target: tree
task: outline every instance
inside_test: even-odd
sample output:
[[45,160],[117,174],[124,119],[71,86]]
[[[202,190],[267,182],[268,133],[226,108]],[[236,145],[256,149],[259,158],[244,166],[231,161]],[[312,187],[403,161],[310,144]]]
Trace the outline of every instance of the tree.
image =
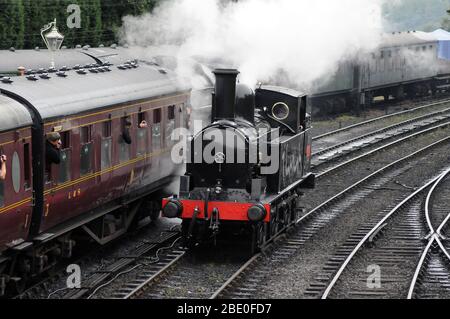
[[[41,28],[56,18],[58,30],[65,36],[64,45],[68,47],[73,47],[78,44],[96,46],[102,43],[108,45],[117,41],[116,33],[122,24],[122,17],[126,15],[139,15],[151,11],[160,0],[0,0],[0,48],[5,49],[10,47],[31,49],[37,46],[44,47],[40,32]],[[69,28],[66,22],[70,12],[66,11],[70,4],[80,5],[81,11],[81,28]]]
[[23,47],[24,43],[25,27],[24,14],[24,8],[22,0],[0,0],[0,42],[3,48],[8,48],[12,47],[19,48]]

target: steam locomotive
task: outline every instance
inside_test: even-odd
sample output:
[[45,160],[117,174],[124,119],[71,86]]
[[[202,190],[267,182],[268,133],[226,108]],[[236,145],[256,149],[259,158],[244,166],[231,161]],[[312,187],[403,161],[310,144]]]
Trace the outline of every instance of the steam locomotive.
[[180,177],[179,195],[164,199],[162,215],[169,218],[181,218],[183,238],[186,245],[193,245],[215,238],[221,234],[246,233],[251,236],[251,250],[255,251],[263,247],[268,240],[296,221],[300,212],[302,188],[314,187],[315,176],[310,172],[311,152],[311,110],[307,102],[307,96],[299,92],[281,87],[261,86],[254,91],[246,85],[236,83],[239,71],[231,69],[218,69],[213,72],[216,78],[215,91],[212,97],[211,123],[191,138],[187,145],[186,158],[186,173]]

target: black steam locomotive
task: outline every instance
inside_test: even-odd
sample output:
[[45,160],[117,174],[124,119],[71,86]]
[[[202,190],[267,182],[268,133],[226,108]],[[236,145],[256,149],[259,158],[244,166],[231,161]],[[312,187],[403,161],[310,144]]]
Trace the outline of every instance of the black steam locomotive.
[[300,204],[301,188],[314,187],[315,176],[310,172],[311,150],[311,111],[307,102],[307,96],[293,90],[277,87],[261,86],[254,91],[245,85],[236,84],[238,70],[219,69],[214,71],[216,81],[211,118],[212,123],[206,126],[189,141],[186,154],[187,170],[185,175],[181,176],[179,195],[163,200],[163,216],[170,218],[181,218],[184,243],[191,244],[200,242],[224,232],[228,233],[243,230],[252,235],[252,251],[260,248],[272,237],[283,230],[298,218]]

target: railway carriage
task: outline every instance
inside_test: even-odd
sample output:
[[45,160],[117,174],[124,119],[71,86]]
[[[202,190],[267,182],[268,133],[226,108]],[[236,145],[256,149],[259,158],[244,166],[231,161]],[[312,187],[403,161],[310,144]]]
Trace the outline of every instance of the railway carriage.
[[[32,126],[33,122],[30,114],[20,103],[4,96],[0,95],[0,102],[2,115],[0,117],[0,154],[7,154],[8,158],[7,164],[8,172],[5,180],[0,182],[0,225],[2,225],[0,233],[0,253],[8,248],[8,245],[13,245],[27,239],[32,215],[31,201],[32,193],[31,166],[31,157],[32,147],[31,142]],[[0,271],[2,257],[0,254]]]
[[393,98],[400,100],[406,97],[411,98],[418,96],[425,96],[439,92],[447,92],[450,86],[450,64],[447,49],[450,38],[449,33],[441,30],[430,33],[418,31],[396,32],[385,34],[381,37],[380,45],[373,51],[357,59],[348,59],[341,61],[333,74],[328,74],[315,82],[310,97],[313,108],[314,114],[337,114],[352,109],[357,111],[361,108],[368,107],[373,103],[375,97],[382,97],[386,100]]
[[[185,127],[188,120],[186,111],[190,102],[190,88],[172,73],[155,66],[140,66],[135,63],[113,66],[104,66],[67,72],[59,72],[42,77],[35,75],[0,82],[0,107],[4,113],[0,119],[0,151],[8,157],[6,182],[0,182],[1,197],[0,212],[0,292],[4,292],[8,284],[15,283],[19,286],[29,278],[47,271],[62,257],[70,257],[76,239],[85,238],[104,244],[126,232],[132,225],[158,217],[160,200],[149,196],[160,191],[170,183],[178,167],[170,160],[170,153],[173,143],[170,136],[175,127]],[[62,138],[61,159],[59,164],[46,165],[45,145],[46,135],[51,132],[58,132]],[[126,130],[132,144],[127,144],[124,134]],[[140,125],[144,121],[149,125]]]

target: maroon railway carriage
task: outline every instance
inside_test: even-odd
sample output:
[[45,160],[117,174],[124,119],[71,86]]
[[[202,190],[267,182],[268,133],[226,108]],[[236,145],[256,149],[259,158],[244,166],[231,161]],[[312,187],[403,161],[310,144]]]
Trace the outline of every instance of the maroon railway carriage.
[[[4,291],[8,281],[22,279],[41,273],[49,268],[61,257],[70,257],[76,235],[87,235],[102,245],[126,232],[136,220],[149,220],[160,209],[149,209],[160,200],[148,196],[167,186],[177,168],[170,159],[170,153],[173,143],[170,136],[175,127],[186,127],[190,95],[190,89],[171,73],[154,66],[142,66],[132,63],[125,66],[100,67],[50,75],[50,79],[36,76],[14,78],[12,83],[0,83],[0,109],[5,113],[0,118],[0,145],[2,154],[8,155],[6,182],[1,182],[0,226],[0,292]],[[62,139],[61,161],[60,165],[45,165],[45,137],[48,132],[59,132]],[[131,144],[124,142],[123,134],[127,122],[131,122],[130,134]],[[140,128],[139,124],[145,120],[149,127]]]
[[[31,220],[32,209],[31,207],[32,187],[31,174],[31,153],[32,149],[31,140],[31,133],[32,119],[28,111],[19,103],[4,96],[0,96],[0,109],[2,114],[0,117],[0,154],[5,154],[8,156],[7,165],[8,173],[5,181],[0,181],[0,224],[2,227],[0,234],[0,254],[11,245],[22,242],[27,239]],[[0,266],[5,258],[0,255]]]

